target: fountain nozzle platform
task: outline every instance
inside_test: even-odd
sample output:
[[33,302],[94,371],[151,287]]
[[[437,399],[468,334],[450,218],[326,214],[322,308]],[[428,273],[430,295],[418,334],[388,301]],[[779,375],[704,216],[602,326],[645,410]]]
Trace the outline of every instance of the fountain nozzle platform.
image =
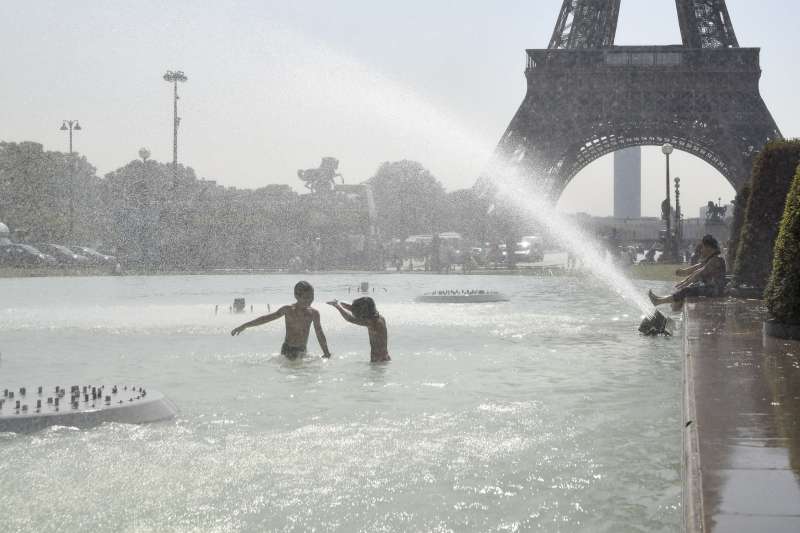
[[69,390],[61,386],[29,388],[21,387],[16,391],[4,388],[0,399],[0,432],[31,433],[52,425],[71,426],[85,428],[95,426],[105,422],[140,424],[173,418],[177,413],[177,408],[161,392],[136,385],[95,385],[72,385]]
[[659,310],[654,310],[653,314],[644,317],[639,327],[639,331],[646,336],[659,336],[657,335],[672,336],[674,329],[674,321],[664,315]]

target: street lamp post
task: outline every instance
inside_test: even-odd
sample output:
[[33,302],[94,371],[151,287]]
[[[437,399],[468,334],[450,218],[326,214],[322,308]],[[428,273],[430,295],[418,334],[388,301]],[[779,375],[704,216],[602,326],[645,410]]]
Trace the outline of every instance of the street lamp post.
[[168,82],[173,84],[174,93],[173,96],[174,109],[173,124],[173,171],[175,176],[177,176],[178,152],[178,129],[180,121],[180,117],[178,117],[178,110],[177,105],[179,97],[177,90],[177,86],[178,82],[186,82],[188,79],[186,75],[181,71],[175,71],[169,70],[163,75],[163,79]]
[[674,177],[676,206],[675,213],[675,243],[676,253],[683,240],[682,227],[682,216],[680,204],[680,177]]
[[[70,239],[74,238],[75,216],[75,165],[74,158],[70,157],[69,165],[70,169],[69,186],[70,207],[69,230]],[[73,157],[73,131],[81,131],[82,129],[78,121],[79,120],[63,120],[62,125],[60,128],[61,131],[69,131],[69,155]]]
[[670,154],[674,151],[674,147],[671,144],[667,143],[662,146],[662,152],[666,157],[666,195],[664,213],[666,229],[665,240],[664,248],[665,246],[664,254],[667,259],[672,259],[673,246],[672,246],[671,223],[670,184]]
[[81,127],[78,120],[64,120],[60,129],[62,131],[69,131],[69,154],[72,155],[73,153],[73,131],[81,131]]

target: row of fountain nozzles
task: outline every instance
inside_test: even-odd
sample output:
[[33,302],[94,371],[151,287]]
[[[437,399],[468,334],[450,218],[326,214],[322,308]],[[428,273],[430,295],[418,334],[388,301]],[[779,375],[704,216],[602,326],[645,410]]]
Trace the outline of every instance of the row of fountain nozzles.
[[[74,384],[70,389],[70,401],[73,409],[77,409],[79,405],[79,401],[82,394],[84,398],[84,402],[88,403],[90,394],[92,401],[103,400],[103,395],[104,385],[97,387],[91,387],[91,393],[88,386],[83,386],[82,392],[80,386]],[[55,386],[55,397],[47,397],[47,405],[53,405],[57,411],[60,403],[60,398],[65,397],[67,390],[59,386]],[[0,398],[0,410],[4,407],[6,399],[10,400],[15,397],[15,392],[8,389],[4,389],[3,394],[3,398]],[[139,399],[147,395],[146,389],[142,387],[130,386],[130,391],[138,394],[135,399]],[[28,410],[28,404],[21,404],[21,400],[16,400],[15,408],[18,412],[20,409],[24,412]],[[42,406],[42,400],[37,398],[36,411],[38,413]],[[119,386],[113,385],[111,393],[115,395],[119,392]],[[25,387],[20,387],[19,392],[20,396],[25,396],[27,392]],[[111,395],[106,395],[104,399],[106,404],[110,404],[111,400]],[[43,387],[39,386],[37,391],[40,396],[43,392]],[[123,390],[127,391],[129,387],[123,385]],[[133,397],[128,401],[134,401]]]

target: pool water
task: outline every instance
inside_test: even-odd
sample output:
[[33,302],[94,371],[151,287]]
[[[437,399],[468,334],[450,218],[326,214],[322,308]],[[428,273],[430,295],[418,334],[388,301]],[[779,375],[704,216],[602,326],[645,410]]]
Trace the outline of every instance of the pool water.
[[[109,424],[86,430],[58,426],[32,435],[0,434],[0,513],[5,531],[63,531],[78,528],[126,531],[521,531],[655,532],[680,530],[680,341],[638,336],[639,311],[587,278],[548,277],[331,274],[309,276],[334,358],[324,361],[311,331],[310,357],[290,362],[278,354],[283,337],[282,320],[230,337],[230,329],[291,300],[296,275],[0,279],[0,388],[57,384],[137,382],[165,393],[180,409],[178,419],[144,426]],[[378,309],[386,317],[392,363],[370,364],[367,330],[344,322],[326,299],[354,299],[359,282],[369,280]],[[484,289],[505,292],[512,301],[492,304],[417,304],[414,296],[435,289]],[[246,314],[232,314],[227,310],[235,296],[247,297]]]

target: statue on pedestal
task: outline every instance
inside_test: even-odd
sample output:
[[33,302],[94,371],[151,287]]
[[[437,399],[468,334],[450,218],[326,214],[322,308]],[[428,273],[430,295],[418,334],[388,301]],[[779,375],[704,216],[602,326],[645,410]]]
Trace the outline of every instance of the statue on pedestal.
[[724,224],[724,218],[726,214],[727,210],[727,206],[723,206],[718,204],[715,205],[713,201],[709,201],[707,205],[706,218],[706,224]]
[[335,158],[331,157],[323,157],[319,168],[303,170],[298,170],[298,176],[304,183],[305,187],[313,193],[318,194],[333,193],[335,186],[335,178],[338,177],[344,181],[341,175],[337,173],[339,161]]

